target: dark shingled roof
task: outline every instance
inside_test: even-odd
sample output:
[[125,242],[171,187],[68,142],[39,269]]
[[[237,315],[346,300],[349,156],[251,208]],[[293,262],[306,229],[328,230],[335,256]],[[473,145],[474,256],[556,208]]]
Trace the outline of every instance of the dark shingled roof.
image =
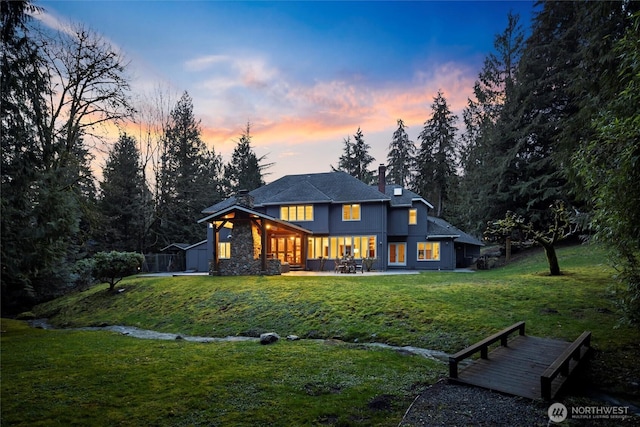
[[[418,194],[404,188],[399,185],[395,184],[386,184],[385,189],[385,193],[390,199],[390,205],[393,207],[408,207],[412,206],[412,201],[420,201],[426,204],[430,208],[434,207],[427,201]],[[396,189],[402,190],[400,195],[396,195]]]
[[480,246],[485,246],[482,242],[476,238],[464,232],[440,218],[428,216],[428,237],[451,237],[456,242]]
[[[378,191],[377,187],[368,186],[356,178],[344,172],[331,172],[327,173],[288,175],[248,193],[254,197],[254,206],[259,207],[271,205],[315,203],[339,203],[389,201],[390,197]],[[235,205],[237,201],[235,196],[202,210],[203,213],[213,213],[229,207]]]

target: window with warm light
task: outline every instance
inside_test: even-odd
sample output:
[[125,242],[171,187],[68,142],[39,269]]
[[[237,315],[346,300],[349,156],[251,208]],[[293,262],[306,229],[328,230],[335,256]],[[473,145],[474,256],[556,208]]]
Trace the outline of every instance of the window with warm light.
[[440,260],[440,242],[419,242],[417,245],[417,261],[435,261]]
[[229,242],[219,242],[218,245],[218,258],[221,259],[229,259],[230,257],[230,249],[231,243]]
[[313,221],[313,205],[292,205],[290,206],[281,206],[280,211],[280,219],[287,221]]
[[409,225],[416,225],[417,223],[417,209],[409,209],[409,222],[408,220]]
[[329,247],[327,248],[330,259],[342,258],[346,256],[352,256],[356,259],[376,258],[376,236],[370,235],[372,236],[346,236],[332,237],[328,238]]
[[361,215],[360,204],[344,204],[343,207],[343,221],[360,221]]

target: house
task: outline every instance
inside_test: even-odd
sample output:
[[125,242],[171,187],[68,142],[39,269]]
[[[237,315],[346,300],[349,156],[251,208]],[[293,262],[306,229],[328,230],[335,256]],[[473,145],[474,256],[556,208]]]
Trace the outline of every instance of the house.
[[336,260],[351,255],[359,264],[365,259],[375,260],[373,267],[378,270],[408,269],[415,270],[449,270],[470,265],[479,255],[481,242],[441,219],[430,216],[428,211],[434,207],[421,196],[397,185],[386,183],[384,165],[380,165],[378,185],[370,186],[344,172],[336,172],[285,176],[271,183],[250,192],[243,192],[203,210],[204,217],[199,222],[208,224],[207,249],[211,265],[210,271],[216,274],[279,274],[281,267],[308,270],[333,269]]

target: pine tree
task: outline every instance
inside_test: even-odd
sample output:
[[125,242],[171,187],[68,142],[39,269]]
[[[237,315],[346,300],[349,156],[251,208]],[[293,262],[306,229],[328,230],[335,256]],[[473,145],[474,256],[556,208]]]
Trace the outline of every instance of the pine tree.
[[410,186],[413,180],[413,176],[415,165],[416,148],[414,142],[410,140],[407,134],[405,125],[402,119],[397,119],[398,128],[394,133],[389,148],[387,159],[387,177],[390,182],[406,187]]
[[457,118],[450,110],[441,91],[439,91],[432,105],[433,116],[426,121],[423,129],[419,136],[420,146],[417,158],[417,172],[414,182],[414,190],[434,204],[436,216],[443,216],[449,196],[456,181],[455,171],[456,161],[455,155],[456,133],[457,129],[453,124]]
[[503,140],[500,120],[504,112],[504,105],[512,102],[516,84],[517,67],[524,48],[524,37],[518,15],[509,14],[507,26],[503,33],[496,35],[494,45],[495,53],[490,53],[486,59],[473,89],[474,97],[468,100],[468,105],[463,112],[465,131],[462,136],[461,164],[463,172],[460,185],[460,190],[455,222],[465,229],[480,233],[489,219],[499,217],[513,207],[508,205],[508,196],[504,196],[506,167],[509,163],[502,160],[509,150],[508,141]]
[[165,132],[161,162],[158,209],[159,226],[155,231],[160,238],[160,245],[167,245],[173,243],[194,243],[205,237],[205,230],[196,222],[201,216],[201,211],[210,204],[214,191],[210,179],[209,153],[201,138],[200,122],[195,119],[192,99],[185,91],[171,113],[169,125]]
[[108,43],[89,32],[79,28],[51,37],[30,29],[27,11],[40,10],[28,2],[2,2],[2,112],[2,261],[2,307],[30,303],[52,297],[69,289],[71,265],[77,256],[87,249],[87,240],[91,233],[93,205],[95,188],[88,164],[90,159],[84,139],[96,124],[118,121],[130,114],[126,94],[128,86],[120,56]]
[[374,180],[374,173],[368,169],[369,165],[376,160],[369,154],[370,146],[365,143],[363,134],[360,128],[358,128],[353,141],[348,137],[343,140],[344,146],[343,153],[339,160],[338,167],[331,169],[343,171],[353,176],[368,185],[372,184]]
[[99,205],[102,218],[101,227],[101,243],[106,251],[144,252],[145,219],[148,214],[145,202],[148,190],[144,181],[140,164],[140,154],[135,140],[126,134],[121,134],[119,139],[111,149],[103,171],[103,180],[100,184],[101,194]]
[[230,162],[224,167],[224,175],[226,187],[226,195],[229,196],[236,194],[241,190],[251,191],[264,185],[263,171],[273,165],[261,163],[267,156],[257,157],[251,145],[250,123],[247,123],[246,129],[240,137],[234,150]]

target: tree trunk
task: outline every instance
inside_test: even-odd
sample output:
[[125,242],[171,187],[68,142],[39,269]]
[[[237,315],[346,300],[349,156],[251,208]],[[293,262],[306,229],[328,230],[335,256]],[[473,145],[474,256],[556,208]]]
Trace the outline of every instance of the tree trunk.
[[544,248],[547,259],[549,265],[550,275],[553,276],[561,275],[561,273],[557,256],[554,245],[550,242],[544,239],[535,239]]
[[511,243],[511,237],[507,237],[505,243],[505,263],[509,263],[511,258],[512,247]]

